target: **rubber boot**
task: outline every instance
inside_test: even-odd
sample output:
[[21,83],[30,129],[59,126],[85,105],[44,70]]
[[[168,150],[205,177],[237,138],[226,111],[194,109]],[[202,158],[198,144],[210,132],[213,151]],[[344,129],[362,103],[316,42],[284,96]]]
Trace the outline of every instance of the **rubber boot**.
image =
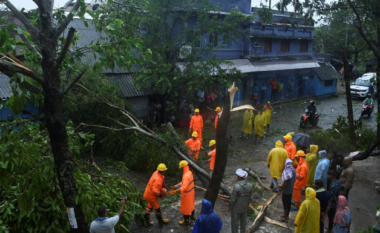
[[144,220],[144,226],[147,227],[154,225],[154,222],[151,222],[150,219],[150,212],[145,212],[144,218],[145,222]]
[[192,220],[196,220],[195,213],[195,212],[194,210],[191,214],[191,218]]
[[156,217],[160,225],[163,224],[168,224],[169,223],[169,219],[164,219],[162,213],[156,213]]
[[190,223],[190,215],[183,215],[184,219],[181,221],[179,221],[179,225],[189,225]]

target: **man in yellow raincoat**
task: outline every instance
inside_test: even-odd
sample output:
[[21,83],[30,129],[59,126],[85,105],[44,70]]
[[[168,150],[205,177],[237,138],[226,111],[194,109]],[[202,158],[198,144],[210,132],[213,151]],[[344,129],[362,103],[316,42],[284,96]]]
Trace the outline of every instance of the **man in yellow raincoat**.
[[252,134],[252,124],[254,117],[254,115],[253,110],[246,110],[245,114],[244,112],[244,117],[242,130],[241,135],[240,137],[242,138],[244,133],[248,134],[247,135],[247,139],[248,139],[248,135]]
[[271,187],[272,188],[277,192],[279,191],[279,187],[278,184],[277,179],[281,179],[283,170],[284,170],[285,166],[285,161],[288,157],[288,155],[287,151],[283,148],[283,144],[280,140],[275,143],[275,148],[271,150],[268,156],[267,161],[267,165],[269,169],[270,167],[270,173],[272,178]]
[[270,104],[270,100],[269,102],[268,100],[267,105],[264,106],[263,111],[264,116],[265,114],[266,121],[264,127],[265,125],[267,129],[267,133],[269,133],[269,129],[271,121],[271,118],[273,110],[272,106]]
[[316,192],[315,190],[311,188],[307,188],[305,194],[306,199],[302,204],[296,217],[296,219],[294,223],[296,227],[295,229],[295,233],[319,233],[320,231],[320,220],[319,222],[320,214],[320,203],[318,199],[316,197]]
[[314,182],[314,176],[318,161],[317,155],[318,147],[317,145],[310,145],[310,153],[306,155],[306,159],[305,160],[307,164],[308,169],[307,186],[305,187],[309,187],[313,186]]
[[255,129],[255,141],[257,141],[257,136],[259,135],[261,137],[261,141],[263,139],[265,128],[265,122],[266,120],[264,114],[260,111],[259,111],[257,116],[256,116],[254,121]]

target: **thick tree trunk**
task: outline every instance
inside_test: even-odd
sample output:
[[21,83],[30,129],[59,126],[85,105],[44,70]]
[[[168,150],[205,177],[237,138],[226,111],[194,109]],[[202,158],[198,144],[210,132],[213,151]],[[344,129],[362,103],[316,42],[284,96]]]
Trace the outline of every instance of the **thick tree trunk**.
[[[377,95],[376,97],[378,110],[378,114],[380,114],[380,103],[379,99],[380,93],[379,95],[380,87],[380,57],[377,57],[377,65],[376,72],[377,76],[376,81]],[[377,137],[380,138],[380,125],[378,121],[377,122]],[[379,40],[378,46],[380,52],[380,41]],[[380,38],[378,39],[380,40]]]
[[218,125],[216,135],[216,152],[215,167],[208,187],[205,195],[205,199],[209,200],[215,207],[215,203],[218,196],[219,191],[224,174],[227,163],[228,153],[228,149],[229,141],[227,138],[227,133],[228,125],[230,117],[230,108],[231,104],[229,96],[227,96],[224,101],[223,112],[221,116],[218,121]]
[[347,48],[343,48],[344,71],[344,77],[346,93],[347,109],[348,113],[347,118],[348,116],[349,127],[349,131],[351,147],[351,150],[354,151],[356,146],[355,133],[354,123],[353,112],[351,95],[350,88],[350,79],[348,67],[347,52]]
[[[48,131],[53,154],[54,157],[55,167],[57,177],[64,201],[66,207],[69,208],[73,207],[76,219],[78,225],[78,229],[72,229],[72,232],[88,232],[88,226],[86,223],[84,215],[79,206],[75,202],[75,198],[77,190],[74,175],[74,169],[69,150],[68,137],[65,123],[63,115],[63,110],[62,97],[60,93],[59,88],[55,88],[49,85],[50,87],[44,88],[45,96],[44,104],[45,124]],[[59,80],[58,72],[53,74],[57,77],[48,77],[49,80]],[[53,85],[56,86],[60,85]]]

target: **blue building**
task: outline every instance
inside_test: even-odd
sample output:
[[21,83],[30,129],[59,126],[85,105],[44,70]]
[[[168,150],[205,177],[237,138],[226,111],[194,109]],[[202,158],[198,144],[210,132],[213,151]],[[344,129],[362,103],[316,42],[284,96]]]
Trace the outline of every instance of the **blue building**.
[[[245,29],[249,28],[249,34],[233,43],[229,45],[224,45],[221,36],[217,41],[219,48],[215,53],[217,59],[221,59],[228,60],[233,63],[233,67],[239,69],[244,75],[238,85],[239,89],[234,100],[234,106],[249,103],[250,99],[256,94],[259,102],[263,103],[269,100],[276,101],[289,98],[297,98],[305,96],[326,97],[336,94],[336,90],[337,80],[342,77],[329,63],[329,56],[324,56],[313,54],[313,43],[314,27],[300,20],[292,18],[289,13],[272,10],[273,15],[271,24],[265,24],[256,13],[258,8],[251,7],[251,0],[211,0],[211,3],[219,5],[221,11],[217,14],[227,14],[232,8],[236,8],[244,14],[248,15],[255,14],[255,20],[247,25],[241,25]],[[280,95],[276,89],[277,96],[271,96],[273,80],[282,84],[283,88]],[[203,34],[200,47],[216,41],[211,36]],[[262,87],[266,87],[266,91],[261,91]],[[181,63],[178,63],[179,68],[182,68]]]
[[[12,89],[12,85],[10,82],[10,78],[6,75],[0,72],[0,101],[2,106],[0,109],[0,122],[8,121],[12,121],[16,119],[16,118],[21,119],[27,119],[31,118],[31,116],[27,114],[19,113],[18,115],[14,114],[10,111],[10,107],[7,104],[8,99],[13,96]],[[39,114],[39,107],[34,104],[30,102],[29,101],[26,105],[25,103],[24,109],[36,114]]]

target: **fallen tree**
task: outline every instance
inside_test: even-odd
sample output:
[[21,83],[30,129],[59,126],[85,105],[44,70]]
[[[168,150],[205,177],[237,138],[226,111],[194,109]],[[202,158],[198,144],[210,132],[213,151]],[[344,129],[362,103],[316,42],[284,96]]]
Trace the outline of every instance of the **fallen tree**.
[[[75,84],[85,90],[90,94],[96,97],[101,101],[111,107],[119,110],[129,121],[127,125],[127,123],[123,123],[115,119],[109,118],[120,126],[120,128],[112,128],[104,126],[98,125],[92,125],[84,123],[81,123],[79,127],[88,127],[97,128],[105,130],[109,130],[117,132],[129,131],[133,131],[149,138],[153,139],[161,144],[162,146],[167,147],[181,160],[185,160],[188,161],[190,167],[194,170],[195,174],[199,177],[201,181],[206,179],[207,181],[211,181],[211,176],[205,171],[197,165],[190,154],[181,150],[180,147],[173,145],[169,143],[165,140],[160,137],[154,132],[141,123],[129,112],[124,109],[119,107],[112,104],[106,99],[94,93],[82,85]],[[229,196],[231,195],[231,191],[225,184],[221,183],[219,188],[225,194]],[[173,129],[172,125],[168,122],[168,127]]]

